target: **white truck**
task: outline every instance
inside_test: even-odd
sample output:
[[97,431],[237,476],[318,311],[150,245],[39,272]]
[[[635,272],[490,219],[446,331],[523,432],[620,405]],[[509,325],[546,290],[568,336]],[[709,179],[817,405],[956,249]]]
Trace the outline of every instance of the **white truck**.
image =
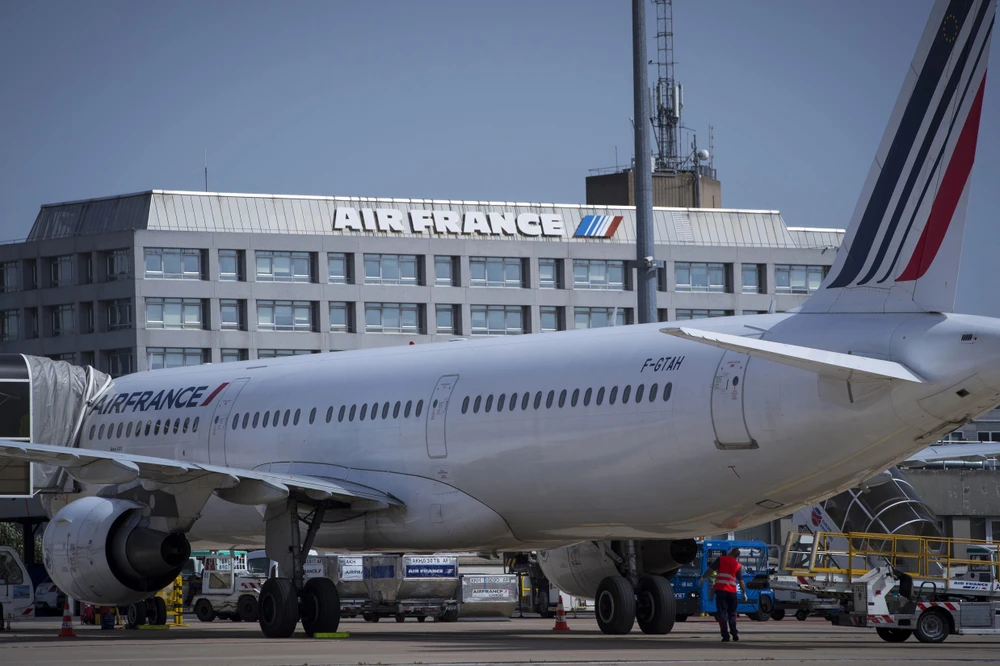
[[196,577],[192,582],[195,588],[191,600],[191,605],[198,619],[203,622],[211,622],[217,617],[235,622],[255,622],[258,617],[258,599],[260,588],[267,577],[249,571],[246,554],[216,553],[201,557],[204,565],[200,575],[200,581]]
[[26,569],[17,553],[9,547],[0,546],[0,630],[5,630],[9,620],[19,620],[34,617],[35,610],[34,601],[34,587]]

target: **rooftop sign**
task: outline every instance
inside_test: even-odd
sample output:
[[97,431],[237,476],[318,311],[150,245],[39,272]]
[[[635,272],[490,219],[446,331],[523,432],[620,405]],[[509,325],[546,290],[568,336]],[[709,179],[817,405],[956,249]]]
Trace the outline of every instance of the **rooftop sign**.
[[445,210],[419,210],[379,209],[344,207],[337,207],[334,212],[333,231],[380,232],[493,237],[508,236],[539,237],[565,237],[565,225],[560,214],[536,213],[460,212]]

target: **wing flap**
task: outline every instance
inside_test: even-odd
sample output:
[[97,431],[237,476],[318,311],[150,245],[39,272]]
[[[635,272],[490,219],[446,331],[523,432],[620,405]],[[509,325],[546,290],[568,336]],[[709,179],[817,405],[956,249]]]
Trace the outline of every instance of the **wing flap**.
[[222,499],[239,504],[257,505],[280,501],[292,495],[314,500],[337,499],[349,503],[364,502],[366,506],[402,506],[402,502],[392,495],[370,487],[346,481],[307,476],[248,470],[220,466],[206,465],[138,455],[0,440],[0,457],[61,467],[73,478],[83,483],[98,484],[121,484],[139,479],[167,485],[197,482],[213,487]]
[[848,380],[879,380],[892,379],[923,384],[922,379],[900,363],[795,345],[738,336],[685,327],[660,329],[662,333],[798,368],[831,377]]

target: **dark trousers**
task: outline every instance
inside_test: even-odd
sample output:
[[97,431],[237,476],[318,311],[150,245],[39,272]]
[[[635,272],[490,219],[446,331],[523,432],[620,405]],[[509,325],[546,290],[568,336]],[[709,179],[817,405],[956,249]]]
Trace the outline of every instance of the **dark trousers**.
[[737,594],[734,592],[728,592],[719,590],[715,590],[715,599],[717,607],[717,619],[720,627],[721,635],[724,639],[728,639],[731,633],[733,637],[738,636],[737,625]]

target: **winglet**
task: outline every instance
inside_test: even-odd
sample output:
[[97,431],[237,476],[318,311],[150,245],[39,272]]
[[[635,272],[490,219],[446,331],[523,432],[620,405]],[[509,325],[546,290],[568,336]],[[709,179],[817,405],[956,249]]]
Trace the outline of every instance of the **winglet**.
[[854,379],[879,380],[892,379],[916,383],[923,383],[922,379],[900,363],[789,344],[744,337],[683,327],[661,329],[662,333],[767,360],[829,376],[849,380]]

